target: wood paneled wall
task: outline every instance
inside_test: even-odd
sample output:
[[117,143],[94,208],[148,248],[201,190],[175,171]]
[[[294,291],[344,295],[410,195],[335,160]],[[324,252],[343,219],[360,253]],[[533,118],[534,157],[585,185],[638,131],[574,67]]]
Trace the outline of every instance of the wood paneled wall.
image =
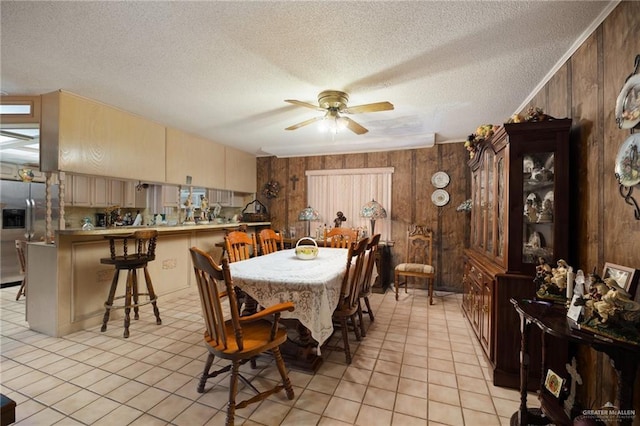
[[[601,274],[605,261],[640,269],[640,221],[634,219],[632,208],[620,196],[614,172],[615,158],[620,146],[630,135],[630,131],[618,129],[615,119],[615,106],[617,97],[627,77],[633,70],[635,56],[640,54],[640,1],[625,1],[620,3],[598,28],[582,45],[531,101],[529,105],[542,107],[546,113],[556,117],[572,117],[574,126],[571,139],[572,165],[572,195],[571,264],[586,271],[596,270]],[[580,349],[578,362],[585,380],[584,385],[578,388],[580,401],[589,401],[596,409],[608,401],[615,402],[616,377],[607,356],[591,350]],[[636,379],[634,406],[637,413],[633,425],[640,424],[640,378]],[[635,188],[636,199],[640,198],[640,188]]]
[[[280,182],[281,190],[278,198],[267,200],[260,192],[257,198],[268,207],[274,229],[286,229],[295,225],[300,233],[304,229],[303,224],[297,221],[297,215],[307,204],[305,170],[312,170],[378,167],[394,167],[392,184],[393,208],[390,219],[392,223],[392,239],[395,244],[391,251],[393,265],[402,262],[405,256],[406,232],[410,223],[421,223],[433,228],[435,236],[434,264],[436,268],[436,289],[462,292],[462,252],[468,240],[469,214],[456,212],[456,207],[469,197],[468,186],[469,173],[467,152],[460,143],[437,145],[432,148],[371,153],[287,158],[266,157],[257,158],[259,192],[269,180]],[[438,171],[446,171],[452,179],[446,189],[450,194],[450,203],[443,207],[435,207],[431,201],[431,194],[435,189],[431,183],[431,176]],[[295,183],[291,180],[295,175],[298,179]]]

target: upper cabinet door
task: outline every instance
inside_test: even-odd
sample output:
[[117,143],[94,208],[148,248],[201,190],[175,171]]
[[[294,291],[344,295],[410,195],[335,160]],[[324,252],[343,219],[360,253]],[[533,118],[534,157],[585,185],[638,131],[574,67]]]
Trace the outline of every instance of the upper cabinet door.
[[165,181],[165,127],[136,115],[63,91],[42,95],[41,143],[41,165],[43,171],[62,171],[127,179],[155,181],[160,182]]
[[[166,128],[166,148],[167,152],[166,163],[166,182],[172,184],[211,188],[225,188],[225,172],[224,163],[225,159],[224,146],[203,138],[172,128]],[[191,182],[187,182],[187,176],[191,176]]]
[[248,193],[252,193],[256,192],[257,184],[257,164],[255,156],[245,152],[228,147],[225,147],[225,155],[226,183],[225,188],[231,190]]

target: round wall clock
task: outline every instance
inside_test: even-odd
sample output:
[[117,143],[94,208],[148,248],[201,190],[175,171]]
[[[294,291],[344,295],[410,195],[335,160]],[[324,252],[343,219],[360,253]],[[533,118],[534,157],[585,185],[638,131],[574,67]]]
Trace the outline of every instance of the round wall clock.
[[439,207],[445,206],[449,201],[450,196],[448,192],[442,189],[436,189],[432,194],[431,199],[434,205],[438,206]]
[[449,183],[450,179],[449,175],[446,172],[440,171],[433,174],[431,180],[432,183],[435,188],[442,188],[446,187]]

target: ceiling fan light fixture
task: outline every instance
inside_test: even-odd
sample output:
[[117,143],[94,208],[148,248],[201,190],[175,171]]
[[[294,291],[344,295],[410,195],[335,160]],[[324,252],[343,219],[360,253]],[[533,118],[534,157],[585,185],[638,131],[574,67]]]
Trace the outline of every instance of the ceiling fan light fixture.
[[325,115],[319,126],[319,130],[324,133],[331,133],[336,134],[341,131],[347,128],[348,124],[347,119],[341,116],[338,111],[333,109],[329,109]]

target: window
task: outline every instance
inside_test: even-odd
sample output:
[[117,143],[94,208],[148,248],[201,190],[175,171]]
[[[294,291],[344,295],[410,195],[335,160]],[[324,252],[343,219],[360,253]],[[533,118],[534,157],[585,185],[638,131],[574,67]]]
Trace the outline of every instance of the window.
[[338,211],[343,212],[347,219],[342,226],[352,228],[365,228],[370,235],[370,223],[368,219],[360,216],[361,207],[367,202],[375,199],[387,210],[387,219],[376,219],[375,232],[381,234],[381,240],[391,240],[391,195],[393,167],[383,168],[344,169],[328,170],[314,170],[306,172],[308,187],[308,204],[319,212],[321,218],[319,222],[311,224],[311,234],[315,235],[314,229],[324,224],[331,227]]

